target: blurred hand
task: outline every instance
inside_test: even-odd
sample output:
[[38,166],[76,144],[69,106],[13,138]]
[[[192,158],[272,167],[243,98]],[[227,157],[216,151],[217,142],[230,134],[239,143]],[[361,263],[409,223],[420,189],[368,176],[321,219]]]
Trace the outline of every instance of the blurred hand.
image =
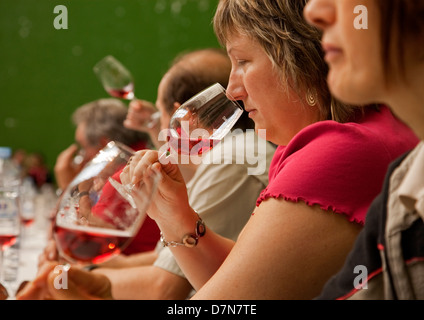
[[[57,271],[56,267],[61,265],[57,262],[47,262],[42,267],[36,278],[25,286],[16,296],[17,300],[86,300],[113,299],[111,292],[111,284],[108,278],[101,274],[92,273],[79,268],[75,266],[70,267],[67,271]],[[58,276],[61,280],[62,287],[58,287]],[[65,280],[67,287],[63,286]],[[62,266],[61,270],[66,269]]]
[[[143,100],[132,100],[129,105],[129,109],[128,111],[126,120],[124,122],[124,126],[130,129],[149,133],[154,128],[147,126],[150,121],[151,115],[157,111],[156,107],[150,102]],[[160,121],[156,121],[158,122],[153,127],[160,127]]]
[[40,270],[42,266],[48,262],[55,261],[57,261],[59,258],[55,240],[52,238],[48,240],[46,245],[43,251],[39,256],[38,261],[39,259],[38,266],[39,270]]
[[71,144],[68,148],[64,150],[58,155],[54,168],[55,177],[58,185],[63,191],[73,179],[81,170],[84,164],[82,163],[79,165],[74,164],[74,157],[79,147],[75,144]]

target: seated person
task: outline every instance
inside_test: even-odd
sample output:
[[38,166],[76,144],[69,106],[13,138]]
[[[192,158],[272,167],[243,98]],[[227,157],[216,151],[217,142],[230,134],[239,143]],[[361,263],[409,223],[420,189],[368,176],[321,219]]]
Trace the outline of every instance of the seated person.
[[[59,187],[64,190],[82,169],[84,165],[94,157],[98,151],[105,147],[111,141],[120,142],[136,151],[151,147],[151,140],[147,134],[126,128],[123,124],[127,114],[128,109],[124,103],[117,99],[110,98],[96,100],[83,105],[76,109],[72,115],[72,121],[76,127],[75,134],[75,140],[76,142],[60,153],[56,161],[54,171],[56,180]],[[124,254],[131,254],[135,252],[142,252],[154,249],[159,238],[159,230],[156,224],[151,218],[147,217],[144,222],[137,236],[137,241],[133,241],[124,251]],[[78,163],[75,162],[76,155],[80,158]]]
[[[188,184],[188,196],[192,205],[196,208],[198,213],[215,232],[235,240],[254,208],[257,196],[267,183],[268,167],[275,149],[272,145],[257,137],[253,130],[247,132],[249,128],[253,128],[251,121],[245,112],[235,126],[235,130],[212,150],[210,154],[216,164],[212,164],[211,158],[207,158],[203,163],[197,164],[191,163],[178,165]],[[107,275],[111,283],[113,297],[117,299],[186,299],[192,291],[192,287],[178,266],[169,248],[164,248],[159,241],[156,251],[119,257],[93,267],[92,273],[101,273]],[[205,49],[190,52],[178,57],[159,83],[158,91],[157,106],[161,114],[161,128],[166,129],[170,118],[179,105],[200,91],[216,82],[226,86],[230,69],[230,62],[225,52],[217,49]],[[132,101],[126,125],[131,125],[131,119],[134,128],[138,127],[134,123],[143,124],[145,119],[136,122],[136,116],[146,117],[155,110],[144,101]],[[240,154],[244,155],[242,163],[235,162]],[[248,168],[257,169],[256,174],[248,174]],[[233,212],[230,216],[224,212],[229,209]],[[161,141],[156,141],[157,148],[161,146]],[[256,152],[247,153],[247,147]],[[152,131],[156,128],[144,128]]]

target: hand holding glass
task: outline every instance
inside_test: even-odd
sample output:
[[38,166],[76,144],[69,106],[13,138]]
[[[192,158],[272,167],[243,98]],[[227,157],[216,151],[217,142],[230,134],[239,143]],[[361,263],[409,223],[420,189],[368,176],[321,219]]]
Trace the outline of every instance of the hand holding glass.
[[117,142],[111,142],[103,149],[88,163],[84,167],[64,192],[55,221],[54,236],[60,255],[70,263],[100,263],[121,252],[132,240],[138,231],[146,216],[146,210],[155,191],[159,176],[151,175],[149,182],[132,191],[137,204],[130,202],[113,188],[110,182],[119,179],[119,175],[135,151]]
[[[216,83],[200,92],[184,103],[177,109],[171,118],[167,135],[168,143],[159,157],[158,161],[160,162],[176,153],[177,155],[187,155],[197,157],[201,156],[219,143],[230,131],[244,111],[241,106],[235,101],[228,98],[225,89],[218,83]],[[113,185],[124,197],[131,198],[131,194],[135,184],[122,185],[115,181]]]

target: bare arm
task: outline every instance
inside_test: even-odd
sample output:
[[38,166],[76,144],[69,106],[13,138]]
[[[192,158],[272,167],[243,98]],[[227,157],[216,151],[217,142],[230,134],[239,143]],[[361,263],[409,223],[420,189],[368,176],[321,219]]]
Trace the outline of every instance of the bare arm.
[[196,290],[200,289],[213,275],[216,272],[232,249],[234,245],[234,241],[223,237],[208,229],[204,237],[200,238],[198,245],[194,248],[179,247],[171,248],[171,250],[178,264],[190,282]]
[[279,199],[268,199],[259,206],[241,234],[235,246],[221,267],[215,274],[198,292],[193,298],[198,299],[310,299],[316,296],[321,290],[324,284],[342,265],[360,229],[358,225],[348,222],[346,218],[339,214],[322,210],[316,206],[311,207],[302,202],[294,203]]
[[64,150],[58,155],[54,168],[54,172],[57,183],[59,187],[64,190],[80,171],[85,163],[82,163],[77,166],[73,164],[73,158],[78,149],[77,144],[71,144],[68,148]]
[[137,266],[141,266],[152,265],[156,259],[158,255],[155,250],[145,252],[137,253],[129,255],[125,255],[121,254],[117,256],[110,260],[108,260],[100,264],[100,268],[124,268]]
[[[215,234],[208,229],[195,248],[175,247],[172,251],[183,272],[198,292],[195,297],[201,299],[273,299],[310,299],[317,295],[326,281],[341,267],[361,227],[349,222],[342,215],[324,211],[315,206],[311,207],[302,202],[294,203],[279,199],[271,198],[261,203],[247,224],[234,247],[232,242]],[[156,162],[158,156],[154,151],[138,153],[143,158],[132,161],[130,170],[124,172],[130,176],[141,177],[155,167],[162,172],[163,177],[159,185],[157,195],[148,211],[155,220],[168,241],[180,241],[185,233],[193,233],[198,216],[188,204],[186,193],[181,175],[175,165],[161,165]]]
[[112,295],[115,299],[142,300],[146,299],[177,300],[181,300],[186,299],[192,289],[191,285],[186,279],[160,268],[153,266],[144,266],[140,267],[136,267],[120,269],[113,269],[101,268],[93,270],[94,273],[100,273],[108,277],[112,285]]

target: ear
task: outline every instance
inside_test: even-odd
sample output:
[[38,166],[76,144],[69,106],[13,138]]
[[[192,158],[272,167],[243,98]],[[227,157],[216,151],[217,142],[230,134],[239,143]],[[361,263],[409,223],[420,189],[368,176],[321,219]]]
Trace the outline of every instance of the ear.
[[173,109],[174,113],[181,105],[182,104],[178,102],[174,102],[174,111]]

